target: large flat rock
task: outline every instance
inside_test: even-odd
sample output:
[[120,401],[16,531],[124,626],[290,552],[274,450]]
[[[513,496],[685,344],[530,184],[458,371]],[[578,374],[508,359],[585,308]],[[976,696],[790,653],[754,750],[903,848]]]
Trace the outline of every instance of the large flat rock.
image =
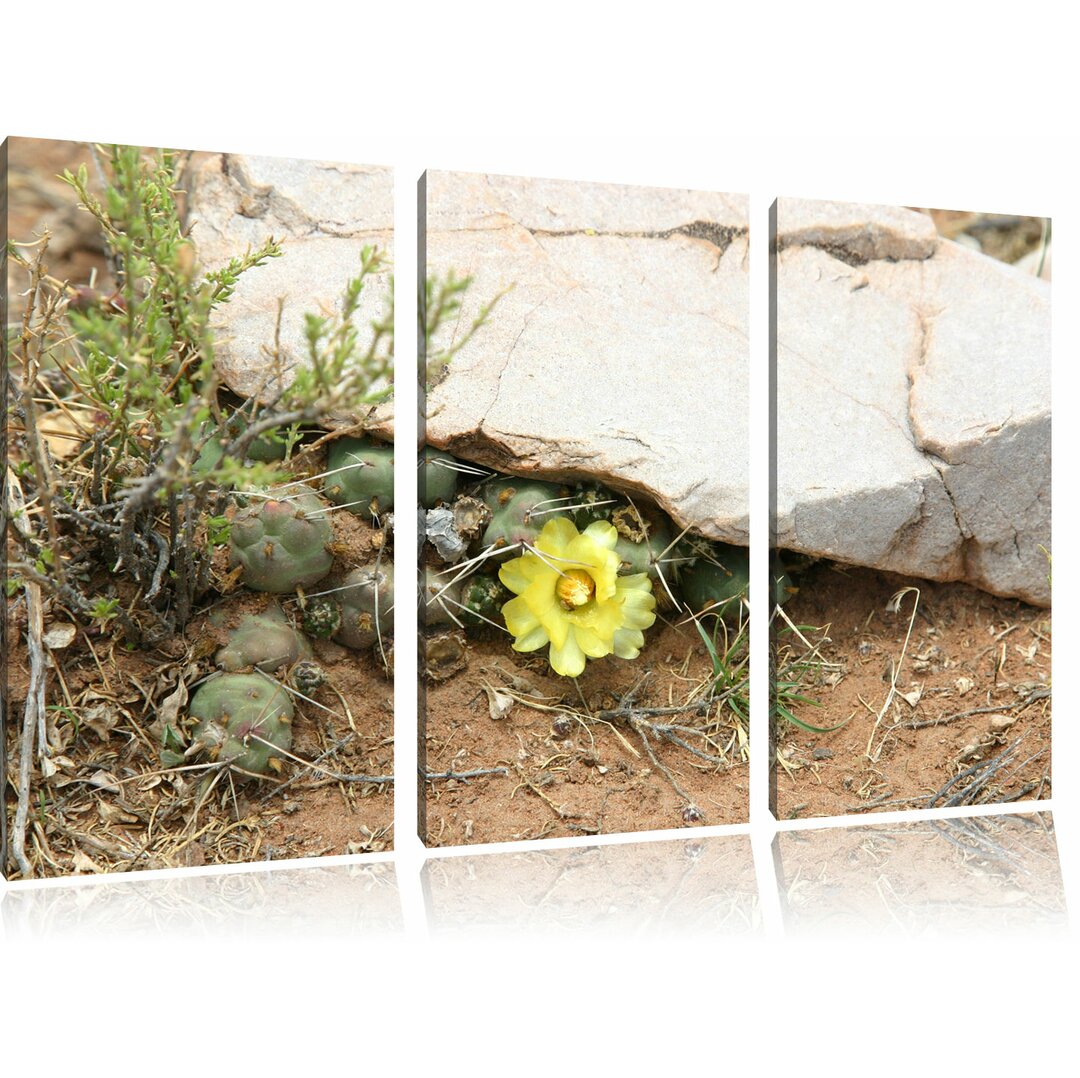
[[[241,396],[270,401],[291,381],[298,366],[307,361],[304,314],[326,314],[338,308],[347,282],[358,275],[362,247],[372,244],[392,255],[393,223],[393,176],[390,168],[277,158],[213,155],[198,160],[191,177],[188,216],[203,267],[213,270],[272,236],[283,244],[284,254],[244,273],[231,301],[217,309],[220,342],[214,359],[223,382]],[[388,272],[368,280],[354,322],[363,335],[372,320],[381,316],[390,297]],[[284,359],[280,378],[272,359],[279,298],[284,300],[279,346]]]
[[594,478],[629,493],[642,492],[655,500],[681,525],[732,543],[748,545],[748,305],[747,200],[740,196],[429,171],[426,177],[427,272],[474,277],[460,317],[437,341],[445,346],[467,331],[483,304],[510,285],[488,321],[458,353],[427,396],[426,437],[430,443],[506,472],[548,478]]
[[994,593],[1049,605],[1050,487],[1050,293],[1048,283],[951,242],[929,237],[925,215],[891,208],[779,200],[778,213],[776,545],[784,548],[937,580],[962,580]]

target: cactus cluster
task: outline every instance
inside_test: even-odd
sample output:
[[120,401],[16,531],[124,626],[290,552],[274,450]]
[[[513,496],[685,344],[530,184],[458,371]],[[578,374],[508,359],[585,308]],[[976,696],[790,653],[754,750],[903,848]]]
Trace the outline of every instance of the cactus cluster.
[[745,548],[697,539],[683,548],[689,553],[678,574],[678,582],[685,603],[693,614],[711,613],[723,617],[735,616],[749,590],[749,551]]
[[480,573],[476,573],[460,584],[460,601],[463,607],[458,611],[461,621],[467,626],[478,626],[491,623],[500,624],[502,607],[513,598],[513,594],[506,588],[496,576]]
[[340,604],[330,595],[314,597],[306,600],[303,607],[302,624],[305,632],[317,639],[329,639],[339,630],[342,616]]
[[570,495],[566,487],[542,481],[501,478],[484,484],[480,496],[492,513],[492,518],[482,537],[482,546],[501,548],[523,543],[533,544],[547,521],[557,514],[559,505],[564,504]]
[[418,488],[420,501],[424,508],[429,510],[441,505],[449,505],[455,497],[459,472],[457,459],[448,453],[430,446],[424,446],[419,463]]
[[332,537],[332,528],[323,503],[311,488],[296,484],[285,489],[280,499],[257,500],[237,512],[230,529],[230,552],[233,566],[243,566],[243,582],[254,590],[277,593],[288,593],[318,582],[329,572],[333,559],[328,547]]
[[[749,582],[748,551],[698,537],[675,541],[676,529],[658,507],[629,499],[592,480],[566,484],[498,475],[462,493],[448,486],[435,498],[428,495],[425,504],[448,517],[426,548],[432,564],[425,566],[421,583],[420,623],[430,630],[448,626],[482,627],[488,622],[510,629],[515,650],[530,651],[547,645],[554,670],[571,677],[584,670],[585,659],[610,654],[632,659],[643,644],[643,630],[653,623],[653,609],[683,601],[693,615],[712,614],[726,618],[740,617]],[[444,566],[461,561],[467,544],[473,558],[494,557],[499,576],[492,575],[489,561],[452,584]],[[475,525],[468,533],[457,519],[468,507]],[[784,589],[788,578],[774,574],[778,591]],[[449,528],[456,541],[451,550],[443,533]]]
[[347,508],[356,515],[374,519],[392,511],[394,503],[394,447],[363,438],[346,438],[335,440],[329,448],[327,460],[327,474],[324,489],[326,496],[337,505]]
[[345,577],[341,589],[334,593],[341,606],[341,623],[334,636],[337,642],[358,650],[370,648],[381,639],[385,641],[393,631],[394,584],[392,563],[384,560],[355,569]]
[[195,744],[200,745],[211,760],[227,763],[234,769],[254,777],[280,771],[282,766],[281,750],[287,751],[291,748],[293,707],[289,694],[274,680],[258,673],[248,674],[222,673],[210,677],[197,688],[190,701],[189,716],[198,721],[193,732]]
[[284,665],[291,666],[298,661],[312,658],[311,648],[304,636],[295,630],[275,601],[262,612],[245,616],[236,628],[229,633],[227,642],[216,654],[217,665],[227,672],[234,672],[251,667],[271,672]]

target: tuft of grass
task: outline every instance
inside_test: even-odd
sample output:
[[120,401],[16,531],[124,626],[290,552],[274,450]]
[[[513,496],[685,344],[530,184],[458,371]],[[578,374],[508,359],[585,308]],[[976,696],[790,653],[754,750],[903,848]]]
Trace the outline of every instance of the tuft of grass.
[[795,625],[779,604],[774,607],[772,621],[780,620],[784,623],[773,635],[771,661],[772,668],[770,706],[770,717],[774,720],[779,719],[808,732],[818,734],[830,733],[843,727],[848,720],[833,726],[817,726],[796,715],[795,709],[802,707],[820,707],[822,702],[807,694],[807,689],[822,685],[826,675],[840,668],[823,657],[822,650],[829,642],[829,626]]

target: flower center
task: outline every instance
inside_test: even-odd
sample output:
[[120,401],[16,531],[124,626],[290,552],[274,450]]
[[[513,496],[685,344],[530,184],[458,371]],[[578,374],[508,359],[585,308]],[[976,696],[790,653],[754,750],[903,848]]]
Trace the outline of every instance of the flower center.
[[556,588],[556,593],[564,609],[571,610],[583,606],[595,596],[595,581],[585,570],[571,569],[565,571],[559,578]]

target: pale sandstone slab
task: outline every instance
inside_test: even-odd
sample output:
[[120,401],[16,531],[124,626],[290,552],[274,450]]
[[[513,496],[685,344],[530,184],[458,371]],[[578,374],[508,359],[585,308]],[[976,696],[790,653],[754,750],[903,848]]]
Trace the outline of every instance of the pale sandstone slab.
[[[809,235],[818,203],[781,201],[778,210],[779,238],[777,356],[778,408],[775,542],[781,547],[937,580],[963,580],[987,590],[1042,605],[1049,604],[1050,486],[1050,324],[1048,283],[945,240],[920,247],[928,218],[909,211],[892,210],[893,229],[898,228],[896,213],[909,215],[913,257],[889,257],[852,234],[845,252],[784,242],[789,220],[797,223],[800,236]],[[903,235],[892,235],[881,250],[904,251]],[[825,203],[824,221],[852,218]]]
[[[232,300],[218,309],[218,329],[223,342],[216,351],[216,366],[225,384],[239,395],[269,401],[293,379],[292,371],[307,359],[304,314],[327,314],[339,306],[347,282],[358,275],[364,245],[376,246],[392,255],[393,225],[393,174],[389,168],[290,159],[213,155],[199,161],[192,175],[188,215],[203,267],[213,269],[271,237],[281,241],[285,254],[243,274]],[[368,279],[354,323],[364,334],[370,322],[383,314],[391,292],[388,273]],[[274,343],[279,298],[284,300],[279,346],[285,359],[283,378],[278,379],[269,353]],[[380,411],[387,426],[391,410],[385,406]]]
[[474,278],[459,321],[439,342],[446,344],[465,332],[484,303],[510,285],[487,324],[460,350],[428,396],[427,440],[467,458],[512,473],[564,479],[590,478],[653,498],[679,523],[728,542],[748,544],[748,284],[745,198],[692,192],[431,172],[427,174],[427,272],[436,276],[451,270]]

